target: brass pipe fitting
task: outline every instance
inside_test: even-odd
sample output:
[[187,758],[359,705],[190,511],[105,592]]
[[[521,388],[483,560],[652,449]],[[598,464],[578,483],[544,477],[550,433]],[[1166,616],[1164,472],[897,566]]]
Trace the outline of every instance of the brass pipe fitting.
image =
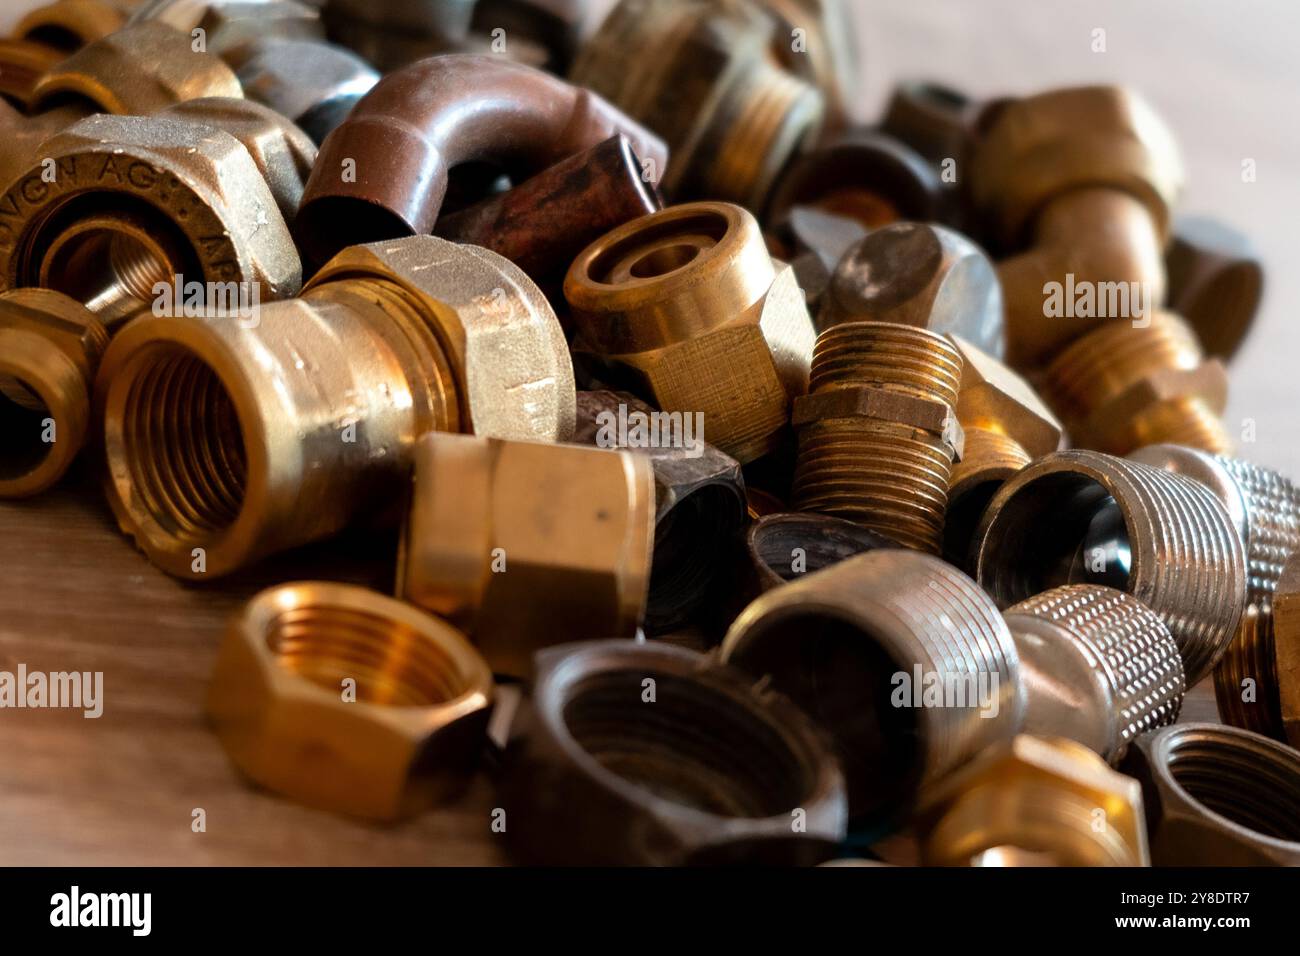
[[621,0],[580,52],[569,77],[574,83],[593,89],[667,140],[674,162],[659,182],[671,200],[721,199],[761,212],[778,174],[821,125],[824,108],[821,93],[777,64],[770,52],[774,22],[765,12],[747,3],[719,4],[708,0]]
[[997,867],[1020,866],[1150,866],[1142,789],[1136,781],[1109,768],[1097,755],[1072,740],[1021,735],[952,775],[935,793],[926,812],[927,826],[922,842],[922,858],[927,865]]
[[322,582],[298,582],[274,587],[255,595],[232,621],[218,655],[207,698],[207,713],[229,758],[242,773],[261,786],[310,806],[376,821],[398,820],[438,803],[463,787],[483,746],[494,693],[492,675],[480,655],[456,629],[405,604],[360,587]]
[[776,449],[786,431],[790,399],[806,392],[815,332],[790,266],[771,260],[754,217],[739,207],[724,203],[696,203],[672,207],[625,224],[588,246],[572,264],[563,286],[577,330],[573,348],[598,363],[610,380],[629,388],[664,411],[703,415],[706,440],[745,465]]
[[427,236],[346,250],[319,272],[298,299],[263,304],[249,322],[229,318],[141,315],[118,333],[106,354],[96,385],[96,404],[103,412],[108,463],[107,492],[120,525],[161,569],[177,577],[218,577],[280,550],[322,539],[357,521],[391,519],[409,474],[416,437],[431,429],[545,441],[566,440],[573,430],[574,398],[572,368],[559,323],[537,287],[509,262],[485,250]]
[[36,85],[44,75],[64,60],[66,55],[63,51],[39,42],[0,37],[0,104],[6,99],[26,112],[33,108]]
[[1040,736],[1062,737],[1081,743],[1113,765],[1123,757],[1132,741],[1144,733],[1176,721],[1185,691],[1183,666],[1177,645],[1162,619],[1131,595],[1104,586],[1080,584],[1054,588],[1010,607],[1003,613],[1019,654],[1025,702],[1023,732]]
[[56,483],[65,473],[85,441],[91,418],[90,385],[108,342],[108,332],[85,307],[66,296],[50,290],[28,288],[0,293],[0,429],[7,438],[0,460],[0,498],[26,497],[40,493]]
[[[489,56],[452,55],[426,59],[382,78],[326,140],[309,183],[295,228],[306,257],[318,263],[349,244],[431,232],[439,215],[453,166],[474,162],[498,163],[516,177],[536,172],[621,133],[629,137],[640,156],[662,168],[668,158],[662,143],[598,96],[535,69]],[[348,160],[355,166],[355,176],[344,175]]]
[[[893,818],[910,806],[916,794],[990,745],[1010,739],[1022,721],[1019,660],[1011,634],[992,600],[966,575],[933,556],[893,548],[863,553],[766,593],[747,608],[733,624],[722,645],[722,659],[760,677],[767,674],[773,688],[791,698],[833,736],[844,769],[852,818],[880,822]],[[939,687],[952,691],[932,706],[922,688]]]
[[[0,135],[7,147],[0,153],[0,189],[5,188],[44,158],[40,147],[51,137],[89,115],[86,109],[76,104],[69,104],[31,116],[23,116],[0,96]],[[4,74],[5,66],[0,62],[0,77]]]
[[1246,595],[1246,558],[1236,523],[1221,502],[1199,482],[1146,465],[1090,451],[1067,451],[1051,454],[1023,469],[1004,484],[988,506],[976,536],[974,560],[979,583],[1005,608],[1063,584],[1101,584],[1132,594],[1161,617],[1178,643],[1188,688],[1207,676],[1226,651],[1244,610]]
[[1300,753],[1278,742],[1244,730],[1208,723],[1175,724],[1140,738],[1130,750],[1122,769],[1141,782],[1147,815],[1152,861],[1157,866],[1300,866]]
[[1175,314],[1158,310],[1142,325],[1115,320],[1079,338],[1053,359],[1042,376],[1042,388],[1049,405],[1060,415],[1075,446],[1123,456],[1145,445],[1164,443],[1179,444],[1223,455],[1231,451],[1232,441],[1221,419],[1227,400],[1227,373],[1219,359],[1206,359],[1192,330]]
[[323,40],[324,34],[319,12],[310,5],[294,0],[151,0],[135,10],[129,21],[132,25],[149,22],[165,25],[193,39],[200,30],[205,51],[223,58],[241,45],[269,37],[315,40]]
[[1286,739],[1292,746],[1300,746],[1300,559],[1294,553],[1285,561],[1273,598],[1274,650],[1282,728]]
[[[841,128],[850,121],[851,107],[862,91],[861,58],[857,47],[859,32],[854,0],[756,0],[776,23],[771,48],[773,56],[786,70],[820,91],[824,99],[827,127]],[[796,44],[796,30],[802,43]]]
[[956,409],[963,358],[949,340],[928,330],[885,322],[855,322],[830,327],[818,338],[812,369],[810,393],[795,400],[792,422],[798,432],[799,448],[793,494],[795,508],[847,518],[893,539],[903,546],[937,554],[940,549],[953,458],[962,448]]
[[827,740],[811,721],[787,700],[701,654],[673,645],[614,640],[562,646],[539,653],[531,692],[514,721],[505,757],[506,833],[527,859],[550,865],[812,864],[830,857],[847,830],[844,781]]
[[118,30],[125,24],[134,4],[131,0],[54,0],[30,11],[20,19],[12,34],[15,39],[45,44],[67,55]]
[[808,513],[774,513],[762,516],[751,524],[745,535],[746,566],[743,575],[748,601],[807,574],[830,567],[857,554],[883,548],[898,548],[893,541],[851,522],[823,515]]
[[585,35],[590,32],[592,14],[597,12],[596,5],[587,0],[475,0],[471,25],[479,35],[491,38],[495,29],[505,30],[507,56],[512,53],[511,42],[519,41],[536,49],[545,56],[537,65],[559,75],[566,74]]
[[396,71],[426,57],[451,52],[464,52],[471,39],[470,29],[478,0],[334,0],[326,0],[322,16],[332,39],[351,48],[383,73]]
[[1264,290],[1264,269],[1248,238],[1223,224],[1210,219],[1189,218],[1176,221],[1173,238],[1166,253],[1165,264],[1168,275],[1168,299],[1171,310],[1185,317],[1196,333],[1207,354],[1227,360],[1236,353],[1253,324]]
[[909,146],[932,163],[937,164],[948,158],[963,163],[970,149],[971,129],[977,107],[967,95],[952,87],[929,81],[905,81],[895,86],[885,109],[879,128],[886,134]]
[[429,433],[416,442],[414,487],[405,524],[397,595],[464,628],[497,674],[528,676],[536,650],[558,643],[601,637],[634,637],[645,611],[654,531],[654,480],[649,459],[626,452],[533,442],[502,441],[476,436]]

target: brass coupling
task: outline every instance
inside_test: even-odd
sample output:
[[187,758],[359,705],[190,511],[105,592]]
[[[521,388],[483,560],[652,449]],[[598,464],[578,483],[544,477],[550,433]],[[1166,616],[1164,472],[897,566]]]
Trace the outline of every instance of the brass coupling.
[[421,437],[415,448],[414,486],[404,527],[397,595],[464,628],[497,674],[528,676],[536,650],[558,643],[607,637],[634,637],[645,611],[654,531],[654,487],[650,461],[630,452],[534,442],[504,441],[479,436],[431,433]]
[[987,747],[1014,736],[1022,719],[1020,666],[1012,636],[992,600],[969,577],[935,557],[899,548],[862,553],[763,594],[736,619],[721,646],[722,659],[758,677],[768,676],[772,687],[790,698],[833,736],[845,775],[852,818],[877,823],[893,821],[911,806],[916,794]]
[[996,867],[1043,866],[1150,866],[1142,789],[1136,780],[1110,769],[1100,757],[1073,740],[1025,735],[999,746],[953,775],[931,796],[925,812],[922,858],[926,865]]
[[855,322],[829,327],[817,340],[808,395],[796,399],[792,419],[800,442],[792,496],[796,509],[824,513],[852,520],[909,548],[936,553],[940,550],[953,459],[962,450],[961,431],[955,413],[962,370],[962,357],[949,340],[928,330],[885,322]]
[[1161,617],[1177,642],[1188,688],[1208,675],[1231,643],[1246,603],[1246,557],[1237,525],[1221,502],[1198,481],[1143,464],[1087,450],[1052,453],[1023,469],[1004,484],[988,506],[977,532],[973,560],[979,582],[1004,609],[1064,584],[1100,584],[1130,593]]
[[563,287],[576,330],[573,348],[599,366],[605,378],[638,394],[664,412],[691,415],[704,426],[703,438],[744,465],[773,451],[785,436],[791,399],[806,392],[815,334],[804,299],[789,265],[771,260],[754,217],[736,205],[710,202],[674,206],[623,224],[584,249],[570,268]]
[[1023,732],[1046,737],[1062,737],[1081,743],[1113,765],[1123,757],[1132,741],[1142,734],[1177,720],[1185,689],[1183,666],[1177,645],[1162,619],[1130,594],[1100,585],[1077,584],[1057,587],[1014,605],[1003,612],[1020,660],[1025,703]]
[[[748,3],[717,4],[709,0],[621,0],[580,52],[569,76],[574,83],[593,89],[666,139],[674,160],[659,183],[672,200],[723,199],[761,212],[775,179],[801,146],[815,135],[821,124],[825,104],[819,91],[785,70],[770,54],[774,22],[765,12]],[[653,58],[642,55],[647,48],[655,51]]]
[[567,645],[540,652],[530,693],[513,722],[505,759],[506,834],[528,858],[552,865],[813,864],[830,857],[847,830],[844,780],[826,737],[791,702],[702,654],[667,644],[613,640]]
[[1300,753],[1287,746],[1248,731],[1211,723],[1191,723],[1174,725],[1138,738],[1121,768],[1141,782],[1147,815],[1152,862],[1157,866],[1300,866]]
[[20,19],[12,34],[15,39],[42,43],[67,55],[119,29],[126,23],[135,0],[54,0],[31,10]]
[[371,820],[394,821],[436,804],[462,789],[483,746],[494,693],[492,675],[483,659],[456,629],[399,601],[359,587],[323,582],[296,582],[271,588],[255,595],[230,623],[208,689],[206,713],[234,766],[256,783],[306,805]]
[[1280,708],[1281,723],[1286,740],[1293,746],[1300,746],[1300,559],[1293,552],[1284,565],[1273,598],[1274,660],[1277,672],[1277,684]]
[[26,112],[33,108],[36,85],[43,76],[66,58],[66,52],[37,41],[26,39],[0,38],[0,106],[11,104]]
[[162,570],[183,578],[217,577],[277,551],[326,537],[355,521],[391,519],[408,480],[416,437],[429,430],[460,431],[493,437],[554,441],[568,439],[575,419],[572,364],[556,317],[536,286],[512,264],[491,252],[429,236],[347,249],[317,274],[298,299],[267,303],[249,318],[141,315],[119,332],[105,355],[96,387],[96,406],[103,410],[108,466],[107,491],[120,525]]

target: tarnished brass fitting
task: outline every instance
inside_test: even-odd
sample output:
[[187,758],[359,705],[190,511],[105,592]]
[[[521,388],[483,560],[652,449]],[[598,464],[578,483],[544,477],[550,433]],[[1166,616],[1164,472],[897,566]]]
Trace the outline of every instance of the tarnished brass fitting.
[[345,44],[385,73],[401,69],[415,61],[434,55],[455,51],[466,52],[473,17],[478,0],[335,0],[327,0],[321,15],[333,40]]
[[798,431],[799,447],[793,494],[795,509],[821,512],[849,519],[891,538],[906,547],[937,553],[940,549],[953,458],[961,449],[961,431],[955,413],[962,370],[962,356],[948,339],[927,330],[886,322],[855,322],[829,327],[817,340],[809,394],[795,400],[792,422]]
[[746,3],[717,4],[711,0],[621,0],[581,51],[570,74],[573,82],[593,89],[666,139],[674,160],[659,183],[672,200],[723,199],[762,211],[774,180],[794,154],[819,129],[824,109],[821,93],[785,70],[770,54],[775,22],[761,9]]
[[1174,722],[1179,714],[1185,689],[1183,667],[1177,645],[1162,619],[1130,594],[1099,585],[1079,584],[1057,587],[1007,608],[1004,615],[1019,654],[1025,702],[1024,733],[1064,738],[1080,742],[1112,764],[1120,760],[1133,740],[1143,733]]
[[758,4],[777,22],[772,39],[772,53],[785,69],[818,89],[823,96],[828,126],[840,127],[849,122],[852,105],[861,94],[862,84],[855,0],[757,0]]
[[1249,331],[1259,307],[1265,283],[1263,266],[1247,237],[1216,221],[1202,218],[1186,218],[1176,221],[1173,238],[1166,253],[1165,263],[1168,275],[1168,299],[1171,310],[1186,317],[1208,355],[1229,359],[1235,354]]
[[103,409],[108,465],[107,492],[120,524],[163,571],[185,578],[217,577],[274,552],[329,536],[352,522],[388,518],[403,495],[417,435],[433,430],[546,441],[567,440],[573,429],[574,389],[571,361],[556,317],[535,285],[512,264],[491,252],[430,237],[414,237],[344,251],[317,274],[299,299],[264,304],[251,318],[142,315],[119,332],[106,354],[96,386],[97,407]]
[[967,95],[952,87],[930,81],[905,81],[894,86],[880,125],[882,131],[908,145],[932,163],[938,164],[948,159],[962,163],[969,152],[972,125],[977,107]]
[[325,36],[319,13],[314,7],[296,0],[151,0],[137,9],[130,18],[131,25],[150,22],[166,25],[185,34],[192,42],[201,39],[201,49],[222,57],[243,44],[268,37],[320,40]]
[[[592,21],[594,13],[603,12],[590,0],[475,0],[471,25],[478,34],[491,40],[497,35],[505,40],[505,55],[516,56],[521,52],[512,47],[520,40],[525,47],[533,47],[544,56],[537,65],[560,75],[566,74],[582,41],[595,25]],[[530,57],[537,55],[525,50],[523,56]],[[493,34],[500,29],[504,34]]]
[[55,291],[30,288],[0,293],[0,429],[7,438],[0,456],[0,498],[27,497],[46,490],[63,476],[85,441],[91,418],[90,385],[108,342],[108,331],[83,305]]
[[303,804],[372,820],[389,821],[408,816],[455,793],[464,783],[484,743],[494,690],[491,673],[480,655],[456,629],[403,603],[360,587],[322,582],[296,582],[256,594],[232,622],[218,656],[207,699],[207,713],[232,763],[254,782]]
[[[73,103],[45,111],[34,116],[24,116],[0,97],[0,133],[6,148],[0,152],[0,190],[9,185],[43,158],[41,147],[49,138],[89,115],[88,109]],[[5,66],[0,62],[0,77],[4,72]]]
[[954,774],[936,789],[927,808],[928,826],[922,841],[922,854],[926,865],[999,867],[1030,866],[1150,866],[1142,789],[1136,780],[1110,769],[1098,756],[1072,740],[1020,735]]
[[1146,809],[1152,860],[1156,866],[1300,866],[1300,753],[1282,744],[1245,730],[1209,723],[1175,724],[1140,738],[1130,750],[1122,769],[1141,783]]
[[[1011,634],[993,602],[969,577],[935,557],[894,548],[863,553],[766,593],[747,608],[733,624],[722,645],[722,658],[757,676],[769,675],[773,687],[790,698],[832,734],[846,775],[852,817],[877,822],[892,819],[909,808],[918,792],[989,746],[1014,736],[1022,717],[1019,662]],[[940,688],[938,706],[927,688]]]
[[1161,617],[1178,643],[1188,688],[1207,676],[1227,650],[1244,609],[1246,598],[1246,557],[1237,525],[1219,500],[1198,481],[1143,464],[1089,451],[1067,451],[1050,454],[1020,471],[1003,485],[986,510],[976,537],[974,560],[979,583],[1005,608],[1063,584],[1101,584],[1131,593]]
[[645,610],[654,530],[654,481],[649,459],[628,452],[532,442],[502,441],[477,436],[429,433],[416,445],[414,490],[405,524],[397,595],[461,626],[478,646],[495,673],[526,677],[538,649],[572,640],[635,636]]
[[1275,642],[1273,598],[1288,559],[1300,548],[1300,491],[1281,474],[1237,459],[1215,456],[1190,448],[1172,445],[1158,445],[1138,450],[1130,458],[1196,479],[1212,491],[1233,518],[1245,545],[1247,561],[1247,606],[1234,639],[1215,670],[1215,694],[1220,715],[1224,722],[1281,740],[1286,740],[1280,702],[1279,648]]
[[600,641],[553,648],[539,653],[531,693],[513,722],[506,754],[505,804],[513,846],[530,860],[554,864],[647,865],[752,863],[808,865],[829,858],[846,831],[845,783],[826,737],[789,701],[695,651],[658,642]]
[[1292,746],[1300,747],[1300,559],[1294,552],[1286,561],[1278,581],[1273,599],[1274,650],[1282,728],[1286,739]]
[[785,432],[790,399],[805,392],[816,333],[790,266],[771,260],[754,217],[739,207],[724,203],[696,203],[672,207],[625,224],[593,243],[574,262],[563,285],[577,331],[573,347],[601,364],[606,374],[667,412],[702,414],[706,441],[746,464],[775,449]]
[[69,54],[120,29],[125,23],[135,4],[134,0],[54,0],[30,11],[20,19],[12,35],[17,39],[40,43]]
[[827,568],[857,554],[881,548],[897,548],[896,542],[849,521],[811,513],[775,513],[762,516],[751,524],[745,535],[745,567],[740,579],[747,601],[807,574]]
[[1116,319],[1076,340],[1054,358],[1043,374],[1043,392],[1049,404],[1062,418],[1073,445],[1123,456],[1145,445],[1161,443],[1181,444],[1215,453],[1229,453],[1233,443],[1221,419],[1227,398],[1227,374],[1219,359],[1206,359],[1193,332],[1178,315],[1158,310],[1142,325]]
[[30,111],[33,106],[36,85],[45,74],[64,60],[67,54],[59,49],[37,41],[0,38],[0,106],[6,98],[24,111]]

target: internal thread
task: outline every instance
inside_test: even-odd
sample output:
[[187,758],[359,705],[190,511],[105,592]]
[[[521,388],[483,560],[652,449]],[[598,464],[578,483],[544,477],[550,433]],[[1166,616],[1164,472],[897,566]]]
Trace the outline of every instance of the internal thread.
[[[1278,739],[1285,739],[1276,662],[1275,643],[1271,603],[1265,602],[1248,607],[1230,647],[1214,672],[1215,697],[1220,716],[1226,723]],[[1246,678],[1254,682],[1254,701],[1243,700]]]
[[187,542],[206,540],[234,523],[241,510],[247,482],[247,463],[243,436],[234,404],[215,372],[193,353],[178,347],[159,347],[131,383],[123,415],[123,445],[134,489],[153,520],[168,533]]
[[974,480],[1005,479],[1030,463],[1032,459],[1023,446],[1003,433],[981,428],[965,430],[963,457],[953,465],[950,488],[956,489],[966,481]]

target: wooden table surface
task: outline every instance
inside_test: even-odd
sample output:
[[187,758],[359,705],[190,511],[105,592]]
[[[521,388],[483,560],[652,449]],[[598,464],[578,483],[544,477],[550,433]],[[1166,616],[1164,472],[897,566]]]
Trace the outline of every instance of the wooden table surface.
[[[397,827],[371,827],[303,808],[248,787],[232,769],[202,718],[202,697],[225,619],[253,592],[272,583],[312,576],[386,586],[392,575],[392,539],[359,537],[314,547],[217,586],[187,587],[160,574],[115,530],[93,476],[81,469],[56,491],[35,501],[0,505],[0,669],[103,671],[105,706],[98,721],[57,710],[0,710],[0,864],[493,864],[507,861],[500,838],[490,831],[495,791],[483,772],[458,802]],[[1294,52],[1300,6],[1286,1],[1230,4],[1176,0],[1017,3],[1012,0],[882,3],[862,4],[869,93],[860,105],[863,117],[874,115],[894,78],[933,77],[985,96],[1085,81],[1124,81],[1144,89],[1183,137],[1191,180],[1186,209],[1222,217],[1255,236],[1268,268],[1268,301],[1253,337],[1234,366],[1230,421],[1254,418],[1258,442],[1246,450],[1250,458],[1300,475],[1300,419],[1292,413],[1300,271],[1289,267],[1300,210],[1300,133],[1293,100],[1300,71]],[[1188,699],[1185,718],[1214,719],[1213,697],[1203,684]],[[1092,29],[1106,28],[1108,53],[1090,52]],[[10,1],[0,16],[0,29],[32,3]],[[1258,182],[1241,183],[1241,159],[1256,159]],[[206,812],[206,832],[192,832],[196,808]]]

